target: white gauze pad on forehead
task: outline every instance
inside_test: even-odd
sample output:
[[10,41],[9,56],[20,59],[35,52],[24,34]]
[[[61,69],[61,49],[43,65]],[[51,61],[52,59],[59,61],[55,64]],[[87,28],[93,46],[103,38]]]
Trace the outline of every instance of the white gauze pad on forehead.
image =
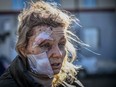
[[50,27],[46,29],[47,30],[43,32],[38,35],[35,39],[34,43],[33,44],[33,48],[37,46],[43,41],[47,39],[49,40],[53,40],[54,39],[49,36],[53,33],[52,32],[50,29]]

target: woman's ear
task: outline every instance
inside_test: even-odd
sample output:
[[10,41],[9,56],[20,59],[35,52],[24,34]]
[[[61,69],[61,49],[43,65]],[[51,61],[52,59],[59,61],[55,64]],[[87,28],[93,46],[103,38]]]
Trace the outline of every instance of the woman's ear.
[[20,53],[25,57],[26,57],[27,53],[26,49],[23,47],[20,49]]

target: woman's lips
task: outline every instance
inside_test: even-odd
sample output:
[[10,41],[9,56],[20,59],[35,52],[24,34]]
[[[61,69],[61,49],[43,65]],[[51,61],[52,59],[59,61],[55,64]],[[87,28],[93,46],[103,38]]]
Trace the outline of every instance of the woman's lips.
[[61,63],[52,63],[51,65],[52,69],[57,69],[61,68]]

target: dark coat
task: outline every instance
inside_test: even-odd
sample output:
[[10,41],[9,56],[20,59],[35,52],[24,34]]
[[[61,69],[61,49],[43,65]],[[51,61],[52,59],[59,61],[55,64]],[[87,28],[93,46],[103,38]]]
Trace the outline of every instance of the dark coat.
[[[28,72],[28,67],[26,67],[28,63],[25,62],[27,61],[26,58],[24,58],[22,59],[21,57],[17,56],[9,67],[5,72],[0,78],[0,87],[44,87],[42,85],[38,83],[32,78]],[[70,84],[66,84],[66,87],[71,87],[71,86]],[[72,84],[77,85],[77,83],[75,82]],[[65,87],[61,85],[60,85],[59,87]],[[78,86],[72,86],[73,87],[80,87]]]

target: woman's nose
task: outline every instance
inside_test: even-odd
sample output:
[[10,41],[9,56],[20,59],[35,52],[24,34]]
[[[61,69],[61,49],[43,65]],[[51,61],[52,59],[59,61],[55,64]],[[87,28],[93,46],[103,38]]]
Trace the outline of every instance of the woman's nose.
[[58,46],[54,46],[56,47],[53,47],[50,53],[53,58],[61,58],[62,57],[62,53]]

